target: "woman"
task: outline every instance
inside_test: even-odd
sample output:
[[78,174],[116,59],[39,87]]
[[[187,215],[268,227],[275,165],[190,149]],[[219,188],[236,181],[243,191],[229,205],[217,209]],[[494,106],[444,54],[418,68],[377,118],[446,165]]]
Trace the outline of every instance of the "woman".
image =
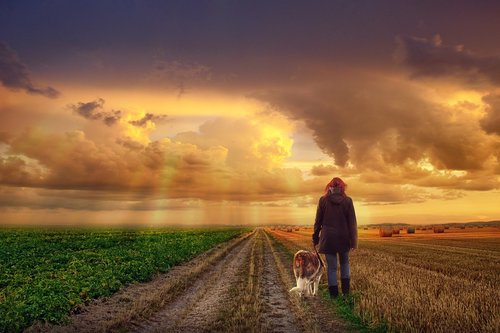
[[350,285],[349,250],[357,248],[357,223],[352,199],[345,194],[346,185],[340,178],[335,177],[326,185],[324,194],[319,200],[314,227],[313,242],[315,247],[319,242],[319,252],[326,255],[329,292],[332,298],[337,298],[339,293],[336,273],[337,271],[337,253],[340,261],[341,283],[342,292],[344,296],[349,295]]

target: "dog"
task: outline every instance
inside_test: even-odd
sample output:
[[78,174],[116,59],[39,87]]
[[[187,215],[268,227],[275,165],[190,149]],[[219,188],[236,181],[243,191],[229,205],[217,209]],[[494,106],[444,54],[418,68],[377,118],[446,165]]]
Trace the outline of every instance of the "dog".
[[308,295],[316,296],[318,291],[319,282],[324,271],[325,266],[321,258],[317,252],[313,253],[309,251],[301,250],[295,253],[293,261],[293,268],[297,286],[292,288],[289,292],[297,292],[301,298],[303,294]]

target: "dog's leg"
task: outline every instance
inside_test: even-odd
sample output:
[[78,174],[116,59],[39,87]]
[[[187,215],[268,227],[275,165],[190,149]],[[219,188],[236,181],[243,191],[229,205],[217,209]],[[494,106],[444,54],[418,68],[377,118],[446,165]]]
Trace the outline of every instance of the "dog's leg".
[[297,281],[297,285],[300,289],[299,296],[302,297],[304,293],[307,293],[307,281],[303,278],[299,277]]
[[297,286],[290,289],[289,291],[290,293],[293,292],[297,292],[301,289],[298,287],[298,279],[296,279],[296,284]]
[[318,291],[319,283],[319,279],[317,279],[314,281],[313,296],[316,296]]
[[313,287],[313,283],[311,280],[308,284],[308,293],[309,295],[313,295],[314,294]]
[[302,295],[307,287],[305,279],[299,277],[296,281],[297,286],[289,290],[289,292],[298,292],[299,296],[302,297]]

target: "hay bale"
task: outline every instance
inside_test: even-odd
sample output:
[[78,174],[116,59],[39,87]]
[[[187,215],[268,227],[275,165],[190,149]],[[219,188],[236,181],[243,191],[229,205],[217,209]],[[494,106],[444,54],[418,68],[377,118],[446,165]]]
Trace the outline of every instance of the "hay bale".
[[435,226],[433,229],[434,233],[444,233],[445,228],[442,226]]
[[393,231],[392,229],[386,228],[380,228],[379,231],[379,236],[382,237],[392,237]]
[[415,227],[408,227],[407,229],[407,233],[410,234],[416,233],[415,232]]
[[400,234],[400,229],[398,228],[393,228],[392,230],[392,234]]

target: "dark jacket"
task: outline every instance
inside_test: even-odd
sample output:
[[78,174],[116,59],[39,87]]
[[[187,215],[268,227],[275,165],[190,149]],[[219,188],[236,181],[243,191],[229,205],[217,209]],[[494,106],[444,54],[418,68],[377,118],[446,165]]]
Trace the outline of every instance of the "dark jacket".
[[338,252],[346,252],[353,248],[357,248],[357,223],[352,198],[336,193],[331,193],[320,198],[318,205],[314,228],[313,241],[316,245],[319,241],[319,252],[326,254],[334,254]]

